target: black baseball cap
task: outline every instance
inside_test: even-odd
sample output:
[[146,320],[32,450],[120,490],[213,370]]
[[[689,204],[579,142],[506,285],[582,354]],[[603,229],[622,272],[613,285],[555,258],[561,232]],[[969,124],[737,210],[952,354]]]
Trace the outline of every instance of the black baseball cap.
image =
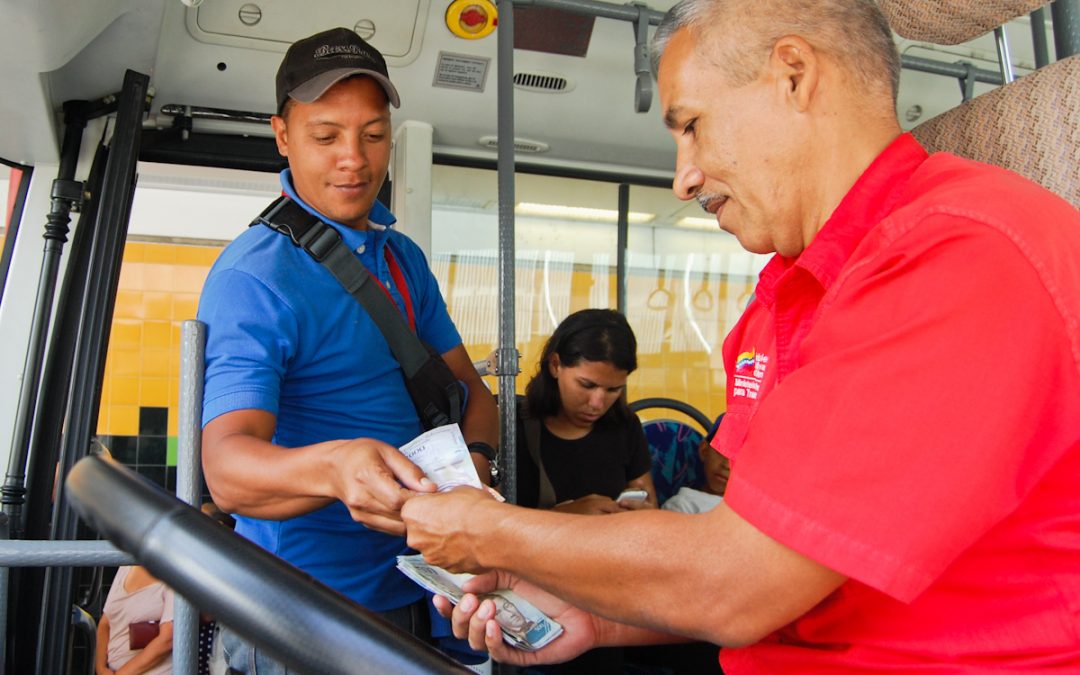
[[287,51],[276,76],[277,112],[281,112],[288,97],[304,103],[314,102],[336,83],[352,75],[368,75],[379,83],[385,91],[390,102],[396,109],[400,104],[398,92],[389,79],[385,60],[380,52],[357,35],[353,30],[340,27],[321,32],[293,43]]

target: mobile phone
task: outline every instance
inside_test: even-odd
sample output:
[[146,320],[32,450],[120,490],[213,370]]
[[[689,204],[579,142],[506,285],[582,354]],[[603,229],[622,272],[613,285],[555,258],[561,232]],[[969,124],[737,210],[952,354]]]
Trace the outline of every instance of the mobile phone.
[[622,491],[616,500],[617,502],[626,501],[642,501],[647,499],[648,494],[646,490],[642,489],[629,489]]

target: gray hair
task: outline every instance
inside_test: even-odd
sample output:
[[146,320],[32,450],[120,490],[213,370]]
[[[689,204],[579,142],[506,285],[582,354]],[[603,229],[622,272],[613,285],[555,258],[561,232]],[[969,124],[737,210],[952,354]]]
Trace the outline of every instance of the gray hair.
[[684,28],[709,37],[710,59],[717,64],[733,86],[741,86],[756,79],[775,42],[786,35],[797,35],[808,41],[815,49],[832,56],[840,67],[848,71],[870,91],[888,92],[895,104],[899,82],[900,60],[890,27],[874,0],[683,0],[670,9],[654,33],[651,47],[651,59],[654,76],[658,71],[660,58],[673,35]]

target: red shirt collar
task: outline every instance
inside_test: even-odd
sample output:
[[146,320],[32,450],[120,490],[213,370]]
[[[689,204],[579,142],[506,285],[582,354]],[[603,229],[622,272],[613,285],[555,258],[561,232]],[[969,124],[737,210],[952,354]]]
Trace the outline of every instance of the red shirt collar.
[[796,267],[805,269],[825,290],[833,283],[846,262],[867,233],[893,210],[909,178],[929,155],[909,132],[896,138],[867,168],[859,177],[830,217],[803,252],[795,259],[775,255],[762,270],[755,292],[756,297],[768,306],[774,306],[777,286]]

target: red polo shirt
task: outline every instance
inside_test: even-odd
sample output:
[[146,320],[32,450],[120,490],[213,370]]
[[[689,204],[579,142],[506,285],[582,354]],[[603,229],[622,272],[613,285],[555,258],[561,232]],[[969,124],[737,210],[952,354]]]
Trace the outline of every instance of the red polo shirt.
[[714,445],[732,458],[733,470],[725,500],[740,516],[783,544],[849,577],[849,581],[803,617],[752,647],[721,650],[721,661],[728,674],[911,671],[922,673],[1080,671],[1080,212],[1043,189],[1009,172],[944,154],[927,155],[912,137],[904,134],[874,161],[798,259],[775,258],[763,269],[754,300],[723,346],[728,379],[728,410]]

